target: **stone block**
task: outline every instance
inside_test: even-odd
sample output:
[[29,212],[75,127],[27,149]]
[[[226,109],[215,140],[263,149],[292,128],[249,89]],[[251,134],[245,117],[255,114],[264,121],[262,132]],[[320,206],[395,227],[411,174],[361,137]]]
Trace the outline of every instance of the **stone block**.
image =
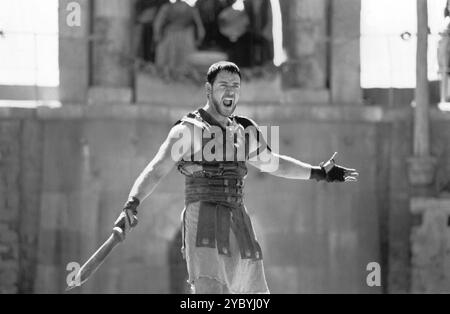
[[137,97],[136,101],[140,103],[146,103],[154,105],[162,105],[174,107],[180,106],[185,107],[189,110],[193,110],[200,106],[205,102],[206,96],[205,91],[203,86],[173,82],[168,83],[163,81],[163,80],[144,73],[137,73],[136,82]]
[[[67,69],[76,70],[80,70],[84,71],[86,75],[88,75],[89,65],[89,49],[88,42],[86,38],[61,38],[59,46],[60,60],[60,67],[63,66],[62,71],[63,75]],[[87,77],[83,78],[87,80]]]
[[299,282],[298,278],[299,274],[298,272],[298,268],[293,266],[287,267],[272,266],[268,266],[266,269],[266,277],[270,291],[271,293],[275,293],[292,294],[299,293]]
[[[99,180],[101,180],[101,185],[105,187],[110,190],[122,191],[126,193],[125,198],[128,196],[129,189],[130,189],[139,172],[132,171],[131,165],[132,159],[131,157],[116,156],[110,155],[102,155],[101,164],[99,168]],[[123,199],[117,206],[122,206],[126,199]],[[123,150],[121,154],[126,154]]]
[[114,265],[108,259],[108,263],[106,263],[97,271],[95,276],[91,279],[93,282],[93,289],[95,293],[100,293],[109,294],[120,293],[120,286],[121,274],[123,271],[118,265]]
[[47,266],[57,265],[60,263],[60,259],[62,251],[61,247],[62,243],[62,238],[57,230],[46,230],[44,229],[39,231],[39,236],[37,252],[37,261],[41,264]]
[[14,294],[18,293],[18,289],[16,285],[8,287],[4,287],[0,288],[0,294]]
[[33,293],[46,294],[62,293],[62,287],[66,284],[65,275],[68,275],[70,273],[63,271],[66,269],[58,265],[59,266],[38,264],[36,271],[36,280],[35,278]]
[[413,156],[408,159],[408,173],[409,181],[412,185],[419,186],[426,186],[432,184],[434,180],[436,171],[437,161],[435,157],[429,156]]
[[[4,145],[1,149],[0,153],[2,153],[2,160],[0,165],[0,169],[5,170],[6,173],[3,176],[1,184],[0,189],[8,191],[10,194],[13,191],[18,189],[19,185],[19,179],[20,161],[16,159],[14,161],[13,157],[19,156],[19,149],[14,149],[14,147],[8,147],[8,149]],[[16,205],[12,197],[7,195],[9,201],[14,202],[8,206],[12,206]]]
[[[148,114],[153,115],[160,116],[159,120],[151,123],[147,120],[140,120],[136,121],[136,127],[134,137],[134,142],[136,153],[138,158],[145,160],[145,161],[140,168],[141,169],[152,159],[159,149],[160,146],[166,138],[172,125],[184,115],[182,114],[170,121],[161,121],[163,118],[159,112],[149,110]],[[139,109],[139,114],[142,118],[142,113],[141,109],[146,108],[151,110],[151,107],[141,107]]]
[[[279,232],[284,232],[291,229],[294,222],[292,218],[298,209],[295,204],[291,199],[289,193],[274,193],[269,196],[262,194],[253,194],[251,199],[246,200],[246,205],[250,214],[255,216],[263,227],[264,233]],[[273,215],[276,211],[277,215]]]
[[113,97],[111,98],[112,103],[104,104],[110,100],[106,100],[102,99],[94,103],[94,99],[92,104],[85,107],[84,109],[85,117],[89,119],[111,119],[124,121],[128,120],[132,120],[131,125],[133,125],[135,120],[140,118],[139,112],[139,108],[135,106],[129,105],[129,103],[120,103],[115,101]]
[[[37,118],[41,120],[74,120],[79,119],[83,117],[83,108],[78,105],[73,105],[65,104],[64,107],[59,108],[41,107],[37,107],[36,112]],[[44,130],[48,126],[44,125]]]
[[18,273],[18,269],[1,269],[0,272],[0,282],[2,287],[7,287],[16,286],[18,283],[18,279],[19,275]]
[[76,190],[79,186],[80,174],[80,160],[82,143],[81,142],[81,132],[79,123],[76,121],[48,121],[45,125],[44,132],[45,140],[44,140],[43,163],[43,180],[42,187],[43,191],[57,193],[63,191],[69,191]]
[[[60,69],[60,78],[59,99],[67,105],[69,103],[77,103],[84,104],[87,99],[88,85],[88,70],[86,66],[84,67],[65,67]],[[84,61],[77,62],[73,60],[69,60],[65,62],[70,62],[83,63]]]
[[411,249],[412,253],[411,264],[411,292],[416,293],[448,293],[450,290],[450,274],[449,276],[450,248],[449,244],[450,236],[448,229],[448,223],[450,214],[449,199],[427,198],[413,198],[411,201],[411,211],[421,213],[423,217],[421,225],[412,228],[411,237]]
[[129,3],[118,0],[109,1],[111,0],[96,0],[94,4],[94,11],[97,16],[113,18],[131,19],[133,6]]
[[[8,245],[1,243],[0,244],[0,255],[6,253],[10,250],[10,247]],[[4,232],[2,231],[0,230],[0,232]]]
[[127,104],[131,103],[132,99],[132,92],[131,88],[125,87],[105,87],[95,86],[89,88],[88,99],[88,104],[93,105],[105,103],[122,103]]
[[126,291],[127,293],[148,294],[158,293],[160,294],[169,293],[169,279],[168,268],[167,266],[153,267],[149,267],[146,265],[132,263],[128,263],[123,266],[123,271],[121,274],[120,287],[120,291]]
[[9,226],[5,224],[1,224],[0,234],[1,242],[6,244],[13,245],[18,245],[18,236],[17,231],[13,229]]
[[272,78],[264,79],[253,79],[249,81],[242,81],[241,85],[241,93],[239,99],[240,103],[251,102],[280,102],[284,95],[281,85],[281,75],[277,75]]
[[[35,109],[33,108],[25,108],[5,107],[0,107],[0,119],[7,119],[5,118],[12,119],[30,119],[34,117],[35,113]],[[0,87],[0,93],[2,93]],[[3,97],[7,97],[5,94]],[[13,104],[12,101],[11,104]]]
[[0,189],[0,205],[2,210],[0,210],[0,222],[17,222],[19,214],[19,196],[18,191],[16,191],[9,189],[8,190]]
[[288,89],[283,92],[283,96],[281,98],[282,102],[292,104],[298,105],[305,104],[328,104],[330,100],[330,95],[328,90],[324,89],[312,89],[302,88],[300,89]]
[[57,230],[61,227],[61,223],[65,213],[67,213],[68,209],[68,201],[67,197],[64,193],[52,192],[42,192],[41,204],[40,225],[41,229],[52,230]]

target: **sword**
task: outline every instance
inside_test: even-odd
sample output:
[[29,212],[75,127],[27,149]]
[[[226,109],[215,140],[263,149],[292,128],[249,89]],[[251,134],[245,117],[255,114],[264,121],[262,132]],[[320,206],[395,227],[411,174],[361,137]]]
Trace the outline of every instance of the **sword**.
[[72,281],[72,285],[70,285],[65,289],[68,291],[80,286],[87,281],[90,277],[100,266],[104,262],[107,257],[118,244],[123,241],[125,237],[124,228],[124,223],[125,216],[115,227],[114,227],[110,236],[90,258],[83,265],[79,270],[76,276],[74,281]]

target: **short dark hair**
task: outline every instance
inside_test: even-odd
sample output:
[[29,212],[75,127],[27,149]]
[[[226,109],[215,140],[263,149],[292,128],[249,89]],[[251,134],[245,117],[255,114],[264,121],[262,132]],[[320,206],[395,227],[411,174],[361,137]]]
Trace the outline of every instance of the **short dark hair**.
[[220,61],[211,65],[207,73],[207,83],[208,81],[211,85],[214,83],[215,79],[219,73],[219,72],[224,71],[226,71],[232,73],[238,74],[241,79],[241,73],[239,68],[235,63],[227,61]]

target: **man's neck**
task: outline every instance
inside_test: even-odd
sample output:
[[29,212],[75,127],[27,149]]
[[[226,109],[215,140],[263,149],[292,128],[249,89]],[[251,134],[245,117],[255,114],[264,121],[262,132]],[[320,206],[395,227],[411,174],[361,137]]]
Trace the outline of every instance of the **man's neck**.
[[225,127],[229,124],[230,120],[229,118],[220,114],[215,110],[214,106],[209,103],[209,100],[206,105],[203,107],[203,111],[204,110],[209,114],[223,126]]

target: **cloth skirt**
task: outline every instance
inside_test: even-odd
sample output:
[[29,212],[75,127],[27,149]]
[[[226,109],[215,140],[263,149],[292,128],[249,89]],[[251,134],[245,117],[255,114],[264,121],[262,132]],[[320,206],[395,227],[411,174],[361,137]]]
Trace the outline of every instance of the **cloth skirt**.
[[184,249],[189,277],[189,283],[195,286],[195,281],[200,277],[205,277],[216,280],[224,285],[230,293],[245,294],[270,293],[267,284],[262,260],[242,259],[240,253],[237,240],[232,230],[230,228],[230,257],[220,254],[216,248],[200,247],[196,247],[196,239],[199,210],[199,202],[187,204],[182,215],[184,218],[183,230],[184,238]]

